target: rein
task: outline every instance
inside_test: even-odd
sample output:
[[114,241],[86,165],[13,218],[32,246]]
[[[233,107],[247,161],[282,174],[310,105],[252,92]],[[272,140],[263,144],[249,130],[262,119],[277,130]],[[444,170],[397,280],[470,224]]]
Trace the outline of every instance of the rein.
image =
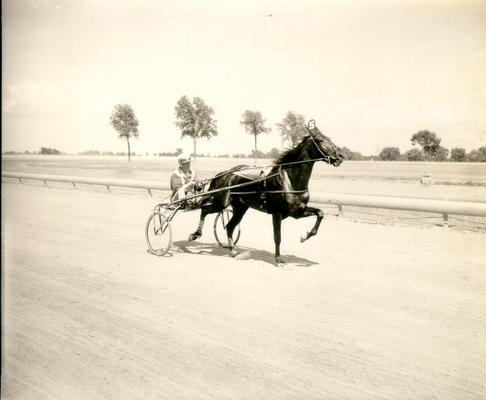
[[[299,194],[308,192],[308,189],[300,190],[293,190],[287,191],[283,190],[265,191],[237,192],[230,191],[233,189],[252,185],[257,183],[264,182],[267,180],[280,175],[280,170],[284,166],[291,166],[306,163],[313,163],[317,161],[322,161],[329,162],[330,158],[328,155],[323,152],[316,142],[313,134],[309,132],[312,141],[315,147],[316,147],[323,157],[313,159],[296,161],[269,165],[258,167],[256,166],[243,168],[240,170],[245,170],[262,169],[272,167],[279,167],[279,172],[277,172],[259,179],[251,180],[251,181],[225,187],[186,197],[171,203],[175,205],[181,204],[185,201],[200,197],[222,192],[227,191],[231,194],[235,194],[239,195],[263,193],[268,194]],[[205,181],[209,182],[216,177],[221,177],[236,171],[229,170],[225,172],[218,174],[213,178],[209,178]]]

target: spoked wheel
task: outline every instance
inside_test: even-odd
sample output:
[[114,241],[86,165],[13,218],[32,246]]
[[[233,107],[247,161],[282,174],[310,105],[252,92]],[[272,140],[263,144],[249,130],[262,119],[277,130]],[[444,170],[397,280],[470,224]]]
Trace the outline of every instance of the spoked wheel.
[[[214,232],[215,238],[220,247],[229,248],[227,238],[226,227],[233,214],[232,208],[226,208],[217,214],[214,223]],[[241,232],[238,224],[233,233],[233,240],[235,245],[236,245],[240,237]]]
[[163,213],[156,211],[150,215],[146,224],[146,240],[149,252],[158,256],[163,256],[168,252],[172,243],[172,234],[169,220],[166,217]]

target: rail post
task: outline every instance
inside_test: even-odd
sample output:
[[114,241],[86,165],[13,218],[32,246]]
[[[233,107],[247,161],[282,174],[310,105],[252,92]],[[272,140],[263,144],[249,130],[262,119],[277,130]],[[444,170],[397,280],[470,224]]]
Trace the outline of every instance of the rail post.
[[150,188],[147,188],[147,190],[150,196],[152,197],[152,192]]
[[73,187],[77,189],[78,188],[75,182],[72,182]]
[[340,204],[336,205],[338,206],[338,217],[342,217],[343,213],[343,206]]
[[448,214],[446,213],[442,213],[443,221],[443,227],[446,227],[447,229],[448,225]]
[[105,185],[107,189],[107,191],[111,193],[111,190],[109,185]]

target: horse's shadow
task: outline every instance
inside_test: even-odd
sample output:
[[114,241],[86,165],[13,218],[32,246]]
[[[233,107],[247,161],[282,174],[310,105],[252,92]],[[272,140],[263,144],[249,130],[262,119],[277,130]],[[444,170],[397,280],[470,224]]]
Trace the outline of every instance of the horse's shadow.
[[[231,257],[228,249],[220,246],[214,243],[207,243],[182,240],[181,241],[173,242],[173,245],[178,251],[190,254],[194,254],[209,255],[223,257]],[[274,254],[270,252],[246,247],[238,246],[238,254],[234,259],[246,260],[261,261],[270,264],[275,265],[275,261]],[[286,266],[299,267],[309,267],[318,263],[310,260],[292,255],[283,256]]]

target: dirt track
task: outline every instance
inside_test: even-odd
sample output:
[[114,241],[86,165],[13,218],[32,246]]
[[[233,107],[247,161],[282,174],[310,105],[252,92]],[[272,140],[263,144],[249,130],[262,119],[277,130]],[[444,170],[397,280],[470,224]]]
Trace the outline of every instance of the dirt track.
[[158,258],[145,252],[144,223],[156,200],[140,195],[116,194],[2,184],[3,289],[3,358],[2,399],[445,399],[486,399],[486,234],[453,232],[444,228],[419,229],[353,223],[333,218],[325,220],[317,237],[301,245],[298,239],[313,221],[284,221],[282,254],[287,255],[288,265],[281,269],[272,264],[273,245],[270,216],[251,211],[243,221],[241,244],[248,260],[233,259],[215,245],[209,217],[202,241],[190,244],[184,240],[197,224],[197,213],[180,214],[175,223],[176,250],[171,257]]

